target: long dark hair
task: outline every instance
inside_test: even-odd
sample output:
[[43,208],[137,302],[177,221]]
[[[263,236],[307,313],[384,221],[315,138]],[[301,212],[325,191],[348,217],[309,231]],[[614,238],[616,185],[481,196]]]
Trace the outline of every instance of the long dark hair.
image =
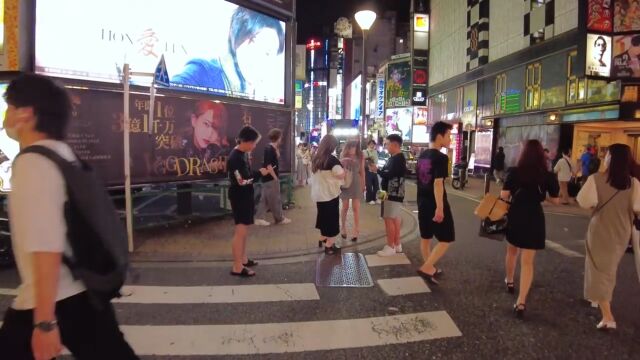
[[524,184],[531,185],[539,185],[544,183],[548,170],[543,147],[539,140],[527,140],[517,164],[517,173],[519,181]]
[[338,145],[338,141],[335,136],[331,135],[325,135],[322,139],[314,156],[312,160],[312,172],[315,173],[323,169],[327,164],[332,154],[336,149]]
[[636,166],[631,154],[631,151],[629,146],[625,144],[621,144],[617,143],[610,146],[608,150],[610,157],[610,162],[607,171],[607,181],[610,185],[618,190],[625,190],[631,188],[631,177],[635,171]]

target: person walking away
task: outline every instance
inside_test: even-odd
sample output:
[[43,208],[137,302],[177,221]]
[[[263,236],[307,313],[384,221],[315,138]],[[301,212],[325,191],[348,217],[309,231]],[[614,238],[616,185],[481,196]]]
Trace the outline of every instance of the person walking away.
[[[437,262],[444,256],[450,245],[455,239],[455,232],[453,216],[447,197],[444,182],[448,175],[449,158],[439,150],[450,147],[452,125],[442,122],[436,122],[430,132],[431,145],[429,149],[424,151],[418,159],[417,167],[418,189],[417,196],[418,216],[421,239],[421,247],[424,263],[417,273],[431,284],[438,285],[436,277],[442,274],[441,270],[436,267]],[[435,237],[439,240],[435,248],[431,252],[431,240]]]
[[306,144],[302,143],[298,145],[296,153],[296,179],[299,186],[306,186],[309,176],[309,167],[311,158],[309,150]]
[[[26,151],[13,163],[12,190],[9,196],[9,216],[11,224],[13,248],[21,283],[12,304],[5,314],[0,334],[0,350],[3,359],[25,359],[48,360],[59,356],[64,345],[77,359],[138,359],[120,331],[112,304],[107,300],[99,299],[90,295],[83,280],[75,279],[69,267],[63,263],[63,258],[70,258],[74,256],[68,228],[75,224],[66,221],[65,209],[71,198],[67,194],[66,179],[52,157]],[[40,146],[58,156],[61,161],[78,162],[77,158],[69,145],[63,141],[71,113],[71,101],[66,91],[49,79],[38,75],[23,74],[11,81],[4,96],[8,105],[3,126],[10,137],[18,142],[23,150]]]
[[379,160],[379,156],[376,147],[376,142],[373,140],[369,140],[367,149],[364,152],[365,160],[370,160],[370,165],[365,167],[366,175],[366,202],[372,205],[378,204],[381,202],[375,197],[379,189],[379,181],[377,171],[377,165]]
[[319,242],[319,246],[324,246],[324,251],[326,255],[333,255],[340,252],[340,248],[336,246],[335,242],[336,238],[340,232],[340,220],[339,197],[341,192],[340,188],[344,181],[345,175],[345,171],[340,162],[333,154],[338,146],[338,140],[332,135],[326,135],[322,139],[314,157],[312,159],[311,196],[312,200],[316,202],[317,208],[316,228],[320,230],[321,238]]
[[550,153],[549,149],[545,148],[544,147],[545,162],[547,166],[547,170],[552,171],[553,167],[553,160]]
[[383,168],[380,172],[380,176],[382,180],[381,188],[386,192],[386,197],[382,202],[382,216],[384,220],[387,237],[387,243],[382,250],[378,251],[378,256],[392,256],[403,251],[400,241],[401,219],[401,214],[405,193],[405,176],[407,171],[406,160],[401,150],[402,142],[402,138],[396,134],[392,134],[387,137],[387,149],[391,156]]
[[590,174],[590,162],[592,158],[591,150],[591,146],[587,144],[584,151],[579,160],[581,172],[581,183],[584,184],[589,176]]
[[504,181],[505,159],[504,147],[499,147],[497,152],[494,157],[494,176],[497,184],[499,184]]
[[596,147],[592,147],[590,153],[591,157],[589,162],[588,171],[589,175],[592,175],[600,171],[601,164],[601,160],[598,156],[598,152]]
[[348,141],[341,154],[341,161],[343,168],[347,171],[351,171],[352,175],[352,179],[351,183],[347,188],[343,187],[340,196],[342,201],[341,222],[342,223],[341,236],[343,239],[347,239],[347,217],[350,205],[350,201],[353,211],[353,233],[351,239],[352,242],[356,242],[360,233],[360,203],[363,197],[363,190],[365,186],[365,171],[364,158],[358,141]]
[[288,224],[292,221],[285,217],[283,213],[279,176],[279,171],[280,147],[282,140],[282,130],[275,128],[269,131],[268,136],[270,144],[264,149],[263,168],[271,168],[268,175],[262,176],[262,188],[260,200],[255,217],[255,224],[259,226],[269,226],[270,224],[266,219],[267,210],[269,210],[273,216],[276,224]]
[[570,201],[570,198],[568,185],[572,178],[576,176],[572,162],[571,157],[571,149],[566,149],[562,151],[562,157],[556,164],[554,168],[554,173],[557,174],[558,179],[560,187],[560,191],[561,203],[564,205],[569,205]]
[[581,207],[594,210],[589,224],[586,245],[584,297],[593,302],[597,302],[601,311],[602,319],[597,325],[597,329],[602,330],[616,329],[617,325],[611,310],[611,303],[616,281],[617,270],[621,260],[627,248],[633,225],[634,214],[640,213],[640,183],[632,175],[634,164],[629,146],[625,144],[614,144],[609,147],[608,153],[605,158],[605,172],[591,175],[579,193],[577,199]]
[[252,172],[248,158],[250,153],[254,150],[261,137],[257,130],[250,126],[245,126],[240,131],[237,138],[237,146],[231,152],[227,161],[228,178],[230,182],[228,193],[235,224],[234,236],[232,243],[233,264],[231,275],[243,277],[251,277],[257,274],[248,268],[258,265],[256,261],[248,258],[246,254],[246,244],[249,226],[254,225],[254,193],[253,182],[261,177],[274,172],[270,164],[266,168],[262,168],[257,172]]
[[534,277],[534,261],[536,252],[545,248],[546,231],[545,224],[545,216],[541,205],[546,199],[548,193],[553,204],[559,204],[559,186],[556,176],[548,170],[542,146],[538,140],[529,140],[525,146],[516,167],[510,169],[501,192],[501,198],[506,201],[511,201],[508,215],[508,224],[506,233],[507,249],[505,262],[506,274],[505,284],[509,293],[515,293],[514,279],[516,264],[520,253],[521,266],[519,295],[513,308],[515,315],[519,318],[524,318],[527,297]]

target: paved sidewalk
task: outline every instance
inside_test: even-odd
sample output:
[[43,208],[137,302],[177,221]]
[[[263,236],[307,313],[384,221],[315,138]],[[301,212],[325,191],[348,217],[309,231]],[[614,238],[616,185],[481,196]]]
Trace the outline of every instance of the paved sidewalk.
[[[448,186],[448,190],[451,194],[470,198],[478,201],[481,200],[484,194],[484,179],[474,178],[470,178],[468,184],[463,191],[456,190]],[[574,199],[571,205],[556,205],[546,202],[543,205],[545,212],[550,213],[583,217],[589,217],[591,212],[587,210],[580,208]],[[497,185],[495,181],[491,181],[490,190],[492,194],[498,195],[503,186]]]
[[[234,227],[233,219],[229,216],[224,218],[187,226],[146,230],[139,231],[134,235],[135,249],[131,260],[138,261],[227,261],[231,259],[231,243]],[[273,225],[266,227],[254,226],[250,228],[247,246],[249,255],[258,259],[270,259],[315,254],[321,251],[318,247],[319,232],[315,228],[316,210],[315,203],[310,200],[310,188],[295,189],[295,206],[284,213],[293,223],[286,225]],[[380,240],[385,237],[384,223],[380,216],[380,205],[374,206],[362,203],[359,242],[343,241],[343,250]],[[402,237],[409,235],[415,230],[416,220],[408,210],[403,213],[403,224]],[[352,234],[352,224],[348,220],[349,240]],[[267,214],[267,221],[273,222],[272,214]]]

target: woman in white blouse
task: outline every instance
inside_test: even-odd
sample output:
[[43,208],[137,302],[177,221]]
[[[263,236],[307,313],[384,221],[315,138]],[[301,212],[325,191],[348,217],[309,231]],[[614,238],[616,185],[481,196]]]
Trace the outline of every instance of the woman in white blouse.
[[602,314],[602,321],[597,325],[597,329],[602,330],[616,329],[616,322],[611,311],[611,301],[616,282],[616,275],[619,264],[627,248],[632,232],[634,213],[640,213],[640,182],[631,175],[635,165],[629,146],[622,144],[615,144],[609,147],[609,151],[605,159],[606,172],[593,174],[588,179],[578,195],[577,200],[583,208],[594,209],[589,225],[586,246],[584,295],[586,299],[597,302]]
[[561,200],[562,204],[567,205],[569,204],[569,199],[570,199],[568,187],[569,181],[576,175],[575,171],[576,167],[571,158],[571,150],[568,149],[563,151],[562,158],[558,160],[553,170],[557,174],[560,187],[560,192]]

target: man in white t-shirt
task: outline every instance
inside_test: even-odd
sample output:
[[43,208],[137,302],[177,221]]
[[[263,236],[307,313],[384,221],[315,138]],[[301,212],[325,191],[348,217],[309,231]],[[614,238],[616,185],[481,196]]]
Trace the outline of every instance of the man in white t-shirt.
[[[79,359],[138,359],[120,332],[113,308],[110,304],[101,309],[95,308],[90,302],[83,284],[73,278],[68,268],[62,264],[63,254],[72,255],[67,235],[67,226],[63,210],[67,198],[64,179],[61,172],[53,162],[38,154],[29,153],[18,157],[13,164],[12,191],[9,197],[9,214],[14,252],[21,281],[17,296],[6,313],[0,333],[0,352],[3,358],[49,360],[59,355],[64,345]],[[9,137],[19,142],[22,149],[32,145],[41,145],[50,148],[69,161],[77,160],[72,150],[63,140],[71,109],[69,97],[66,91],[47,78],[38,75],[24,74],[12,81],[4,95],[8,105],[3,125]]]

